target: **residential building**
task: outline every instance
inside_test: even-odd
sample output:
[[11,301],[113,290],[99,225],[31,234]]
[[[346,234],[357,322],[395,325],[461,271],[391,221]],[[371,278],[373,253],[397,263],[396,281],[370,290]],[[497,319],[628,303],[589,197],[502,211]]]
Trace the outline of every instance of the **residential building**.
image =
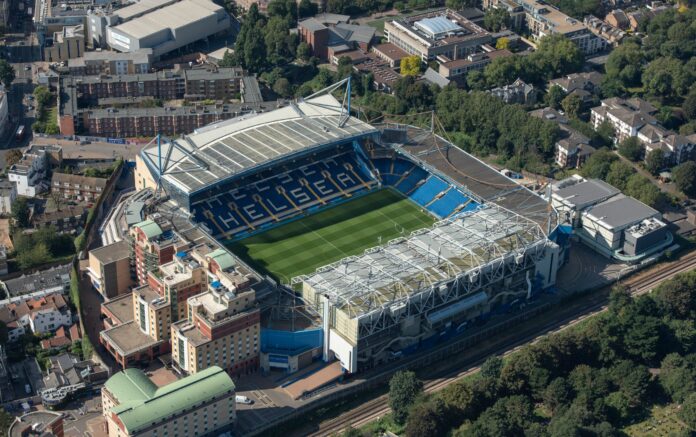
[[388,41],[411,55],[417,55],[426,63],[442,56],[450,60],[456,60],[464,58],[477,51],[480,46],[491,42],[491,37],[489,33],[457,12],[447,9],[435,11],[386,22],[384,29],[384,34]]
[[59,164],[62,159],[62,149],[58,146],[44,146],[32,145],[24,152],[20,161],[10,167],[8,171],[8,180],[17,184],[17,194],[28,197],[34,197],[48,188],[48,183],[47,179],[52,165]]
[[549,89],[554,86],[558,86],[567,95],[576,95],[581,98],[585,102],[590,102],[599,92],[603,78],[602,74],[595,72],[584,72],[571,74],[564,77],[550,80],[548,86]]
[[84,203],[73,205],[61,205],[59,209],[46,212],[32,216],[31,220],[34,227],[37,228],[48,226],[54,226],[58,232],[70,232],[76,234],[84,224],[88,214],[88,207]]
[[17,196],[17,184],[14,182],[3,178],[0,182],[0,214],[5,215],[10,215],[12,211],[12,203],[16,200]]
[[588,29],[596,35],[605,39],[613,45],[616,46],[621,42],[626,35],[625,31],[611,25],[592,15],[588,15],[583,20],[583,22]]
[[126,323],[133,320],[133,298],[131,293],[128,293],[104,302],[101,306],[101,313],[103,322],[104,330]]
[[8,274],[9,270],[8,271],[7,254],[7,249],[4,245],[0,245],[0,276],[3,276]]
[[220,367],[213,367],[158,388],[140,369],[127,369],[114,375],[107,380],[102,390],[102,404],[109,435],[126,437],[137,436],[177,436],[220,435],[233,429],[236,417],[235,408],[235,386],[230,377]]
[[621,99],[623,98],[610,98],[602,101],[601,106],[596,107],[591,109],[591,123],[596,130],[603,122],[608,122],[614,129],[616,143],[620,143],[629,137],[637,136],[640,129],[647,125],[658,125],[657,119],[653,116],[656,112],[656,108],[647,102],[639,98]]
[[52,41],[49,41],[44,48],[44,60],[47,62],[59,62],[83,56],[85,52],[85,36],[83,24],[76,26],[67,26],[63,28],[61,32],[54,32]]
[[350,24],[346,18],[344,22],[342,16],[335,14],[322,14],[298,22],[298,32],[301,40],[309,45],[313,54],[321,59],[330,61],[338,53],[343,51],[358,50],[368,52],[375,36],[375,28],[371,26]]
[[150,359],[162,353],[168,352],[170,348],[170,324],[187,317],[187,299],[203,291],[207,278],[203,267],[181,250],[174,256],[174,260],[161,265],[156,270],[148,272],[147,284],[133,289],[133,319],[101,332],[101,339],[106,348],[123,368],[129,367],[139,361]]
[[54,172],[51,181],[51,191],[61,197],[67,199],[82,201],[94,201],[100,197],[108,181],[106,178],[90,177],[74,174],[70,174]]
[[41,340],[41,349],[48,350],[69,346],[74,342],[81,340],[81,335],[79,325],[76,323],[67,328],[61,325],[50,338]]
[[153,73],[106,75],[105,74],[84,76],[74,75],[64,77],[61,82],[61,88],[75,87],[79,97],[93,105],[98,104],[100,99],[111,98],[136,97],[150,97],[154,99],[168,100],[177,99],[199,100],[208,99],[217,100],[232,99],[239,95],[243,71],[239,66],[230,68],[200,68],[180,70],[166,70]]
[[509,104],[514,104],[514,103],[526,105],[532,105],[536,103],[538,94],[535,88],[531,85],[526,83],[519,78],[511,84],[494,88],[486,92],[498,98]]
[[211,245],[200,245],[191,250],[191,256],[199,260],[205,268],[210,281],[207,292],[188,298],[188,317],[171,325],[172,355],[175,369],[184,374],[195,374],[214,365],[227,369],[229,373],[238,375],[259,368],[260,322],[260,311],[256,303],[255,292],[248,277],[244,275],[233,256],[223,248],[212,249]]
[[569,126],[569,121],[567,117],[551,107],[547,107],[530,112],[530,115],[552,122],[557,123],[562,132],[562,136],[556,143],[555,163],[562,168],[580,168],[584,163],[596,150],[590,144],[590,139]]
[[16,302],[11,302],[0,307],[0,320],[8,327],[8,337],[9,341],[16,341],[22,335],[28,332],[36,334],[41,334],[54,331],[63,326],[71,326],[73,322],[72,313],[62,294],[58,293],[53,293],[45,296],[23,300]]
[[605,17],[604,21],[610,25],[616,28],[624,30],[629,29],[630,25],[629,19],[626,13],[621,9],[616,9],[609,12]]
[[104,50],[86,52],[80,57],[68,60],[68,67],[70,74],[75,76],[88,75],[131,75],[142,74],[150,72],[153,60],[153,53],[152,49],[147,48],[125,53],[116,51]]
[[465,79],[469,72],[476,70],[482,70],[495,59],[505,57],[514,56],[513,53],[505,49],[499,50],[494,50],[491,46],[491,51],[476,52],[460,58],[439,63],[439,74],[449,79],[457,80],[461,80]]
[[8,105],[8,101],[7,94],[4,87],[0,87],[0,137],[4,137],[4,136],[11,127],[11,123],[9,117]]
[[38,297],[56,293],[68,293],[70,285],[70,264],[54,267],[31,274],[27,275],[23,275],[17,278],[7,280],[2,282],[5,290],[11,301],[14,297],[26,296]]
[[123,240],[89,251],[89,265],[87,272],[91,279],[93,287],[107,300],[114,298],[127,293],[132,285],[134,274],[131,269],[131,246],[127,240]]
[[508,8],[512,5],[516,15],[522,13],[515,5],[520,5],[524,13],[524,25],[536,40],[554,34],[560,34],[572,41],[586,54],[592,54],[606,50],[608,44],[605,39],[594,34],[581,22],[568,16],[542,0],[483,0],[484,9],[502,7]]
[[167,263],[172,261],[179,247],[184,247],[189,244],[178,236],[171,228],[171,224],[165,221],[156,222],[152,219],[148,219],[132,226],[129,230],[129,236],[128,241],[130,245],[133,258],[133,264],[135,269],[137,281],[141,285],[147,284],[148,277],[148,273],[158,269],[160,265]]

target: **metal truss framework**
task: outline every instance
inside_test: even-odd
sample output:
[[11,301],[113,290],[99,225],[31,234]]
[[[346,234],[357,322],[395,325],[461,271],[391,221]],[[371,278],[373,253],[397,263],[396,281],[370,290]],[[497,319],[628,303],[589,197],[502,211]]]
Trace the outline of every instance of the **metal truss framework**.
[[335,308],[359,320],[360,337],[371,334],[394,324],[407,315],[419,314],[456,300],[479,289],[532,266],[544,256],[547,240],[539,225],[496,205],[489,204],[481,209],[437,222],[432,227],[413,232],[410,236],[395,239],[385,245],[366,250],[362,256],[352,256],[318,269],[315,273],[294,278],[293,283],[306,282],[316,294],[327,295]]

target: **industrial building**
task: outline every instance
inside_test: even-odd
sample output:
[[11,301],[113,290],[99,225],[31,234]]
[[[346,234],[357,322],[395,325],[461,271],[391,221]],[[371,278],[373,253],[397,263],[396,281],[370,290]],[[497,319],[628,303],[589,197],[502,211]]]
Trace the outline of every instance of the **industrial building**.
[[220,367],[212,367],[204,371],[160,387],[154,384],[143,371],[136,369],[127,369],[114,375],[106,381],[102,390],[102,398],[103,414],[106,419],[109,435],[126,437],[145,436],[168,436],[221,435],[232,430],[236,419],[235,406],[235,386],[230,377]]
[[108,27],[106,31],[106,42],[112,49],[123,52],[130,52],[145,48],[151,48],[156,59],[163,55],[197,41],[227,30],[231,27],[231,19],[222,6],[217,5],[209,0],[182,0],[177,2],[129,20],[117,25]]
[[[555,212],[543,199],[431,132],[411,127],[373,126],[352,117],[330,93],[320,93],[295,104],[266,113],[236,118],[158,146],[145,147],[136,161],[136,189],[163,187],[169,199],[218,240],[241,239],[349,198],[387,187],[416,202],[436,223],[367,249],[361,254],[347,257],[287,281],[301,288],[306,308],[319,316],[322,334],[297,333],[266,335],[262,366],[295,369],[313,358],[318,341],[324,361],[337,360],[339,370],[356,373],[428,347],[462,333],[473,322],[517,303],[532,299],[540,291],[553,286],[562,261],[561,248],[549,237],[556,225]],[[228,314],[231,303],[211,282],[208,293],[189,299],[189,318],[200,319],[201,328],[216,313]],[[183,321],[172,326],[172,338],[187,340]],[[174,355],[190,367],[191,351]],[[277,339],[289,339],[285,350]]]
[[594,179],[585,179],[576,175],[552,185],[551,202],[559,212],[561,222],[571,225],[575,234],[585,244],[607,258],[612,258],[623,262],[634,263],[670,247],[673,242],[673,237],[659,212],[635,199],[624,195],[616,188],[602,181]]

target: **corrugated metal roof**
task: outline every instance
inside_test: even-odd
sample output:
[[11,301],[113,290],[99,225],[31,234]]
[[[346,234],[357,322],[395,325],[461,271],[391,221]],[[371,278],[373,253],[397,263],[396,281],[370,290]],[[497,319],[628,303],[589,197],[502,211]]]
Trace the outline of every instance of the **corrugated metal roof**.
[[148,238],[152,238],[158,236],[162,234],[162,229],[154,221],[150,220],[146,220],[141,222],[134,225],[136,227],[140,228],[147,237]]
[[219,248],[212,252],[208,256],[217,263],[221,270],[226,270],[235,266],[236,262],[230,253],[225,250],[221,248]]

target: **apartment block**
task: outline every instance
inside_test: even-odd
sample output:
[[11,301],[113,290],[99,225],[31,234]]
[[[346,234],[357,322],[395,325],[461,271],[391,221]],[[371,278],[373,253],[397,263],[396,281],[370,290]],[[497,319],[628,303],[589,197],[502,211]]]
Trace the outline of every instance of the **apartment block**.
[[83,56],[68,60],[68,68],[71,75],[99,75],[103,74],[110,75],[142,74],[150,72],[153,59],[152,49],[147,48],[125,53],[106,50],[102,50],[86,52]]
[[89,265],[87,272],[92,282],[93,287],[107,300],[127,293],[133,283],[133,275],[131,269],[131,246],[127,241],[124,240],[89,251]]
[[446,9],[385,22],[384,33],[389,42],[411,55],[417,55],[426,63],[435,59],[439,56],[446,57],[445,61],[461,59],[477,51],[479,46],[492,42],[491,35],[484,29],[470,21],[462,15],[452,10]]
[[55,193],[64,198],[81,201],[94,201],[100,197],[107,184],[107,178],[88,177],[74,174],[59,173],[55,172],[52,177],[51,184],[51,192]]
[[524,26],[532,35],[536,39],[540,39],[545,36],[559,34],[564,36],[575,43],[584,54],[592,54],[606,50],[609,44],[607,40],[594,34],[580,21],[568,16],[559,10],[541,0],[483,0],[484,9],[493,8],[504,8],[514,14],[512,23],[516,22],[514,17],[524,13]]
[[8,171],[8,180],[17,184],[17,194],[28,197],[33,197],[47,189],[49,184],[47,180],[51,167],[62,162],[62,150],[60,146],[45,146],[31,145],[23,154],[22,158],[15,164],[10,167]]
[[235,385],[224,370],[218,367],[212,367],[204,371],[187,377],[164,386],[158,387],[145,373],[138,369],[127,369],[114,375],[106,381],[102,390],[102,404],[109,435],[121,437],[142,436],[201,436],[224,435],[233,429],[236,418],[235,403]]
[[175,369],[183,374],[194,374],[213,366],[219,366],[227,370],[230,374],[237,375],[257,369],[259,365],[260,335],[260,312],[256,304],[255,293],[248,278],[237,264],[235,259],[225,250],[220,248],[209,251],[212,247],[208,245],[201,245],[192,249],[192,256],[200,260],[207,272],[209,280],[207,291],[188,299],[188,318],[172,324],[172,355]]
[[147,284],[149,272],[158,269],[160,265],[172,261],[177,249],[178,244],[187,244],[180,240],[179,236],[171,229],[171,224],[164,222],[158,223],[151,219],[149,219],[132,226],[129,230],[129,236],[128,241],[131,246],[132,258],[137,280],[142,285]]

